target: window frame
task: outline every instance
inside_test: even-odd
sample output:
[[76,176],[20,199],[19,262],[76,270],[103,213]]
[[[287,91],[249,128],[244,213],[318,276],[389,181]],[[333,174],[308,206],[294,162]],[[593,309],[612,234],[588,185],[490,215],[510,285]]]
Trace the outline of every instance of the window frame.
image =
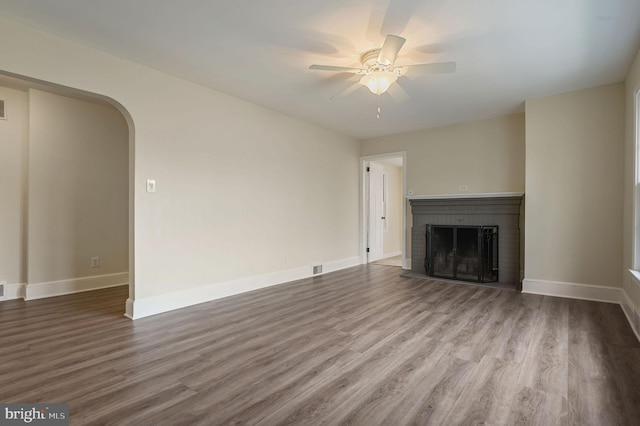
[[634,93],[634,166],[633,197],[633,253],[632,270],[640,272],[640,87]]

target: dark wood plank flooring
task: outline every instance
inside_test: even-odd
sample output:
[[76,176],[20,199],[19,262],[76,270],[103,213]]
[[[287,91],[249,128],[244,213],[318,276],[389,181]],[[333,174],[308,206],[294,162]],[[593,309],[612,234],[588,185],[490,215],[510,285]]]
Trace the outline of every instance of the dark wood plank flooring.
[[399,268],[370,264],[133,321],[122,316],[127,287],[122,287],[34,301],[8,301],[0,303],[0,402],[69,402],[72,425],[218,425],[241,424],[280,425],[292,424],[317,425],[447,425],[470,424],[517,425],[636,425],[640,423],[640,345],[618,305],[521,294],[510,291],[402,277]]

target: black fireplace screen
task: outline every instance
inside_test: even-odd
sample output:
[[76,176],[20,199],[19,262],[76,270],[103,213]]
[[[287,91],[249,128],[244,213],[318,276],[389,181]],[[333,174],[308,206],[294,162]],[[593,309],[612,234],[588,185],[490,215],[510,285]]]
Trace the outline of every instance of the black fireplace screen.
[[498,282],[498,226],[459,226],[427,225],[427,254],[424,265],[428,276],[478,282]]

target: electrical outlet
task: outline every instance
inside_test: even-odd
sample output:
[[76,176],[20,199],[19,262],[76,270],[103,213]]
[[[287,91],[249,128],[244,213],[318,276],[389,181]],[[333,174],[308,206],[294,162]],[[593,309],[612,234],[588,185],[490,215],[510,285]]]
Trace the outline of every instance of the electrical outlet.
[[91,257],[91,268],[99,268],[100,266],[100,258],[98,257]]
[[466,185],[459,185],[459,191],[463,192],[468,191],[468,186]]
[[413,196],[414,192],[412,189],[409,189],[408,192],[408,196]]

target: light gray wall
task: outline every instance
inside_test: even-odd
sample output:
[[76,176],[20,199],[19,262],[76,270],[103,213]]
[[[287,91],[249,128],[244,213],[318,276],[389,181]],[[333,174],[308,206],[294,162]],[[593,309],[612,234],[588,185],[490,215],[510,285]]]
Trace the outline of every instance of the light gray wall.
[[26,283],[26,190],[28,119],[28,96],[26,91],[17,90],[0,87],[0,99],[4,99],[7,116],[7,120],[0,120],[0,282],[5,280],[8,285]]
[[466,185],[469,193],[506,192],[524,192],[524,141],[525,129],[523,113],[495,118],[366,140],[361,143],[361,155],[364,156],[403,151],[407,153],[407,190],[412,189],[415,195],[431,195],[460,193],[459,186]]
[[622,285],[621,265],[622,253],[622,239],[624,147],[624,85],[619,83],[590,89],[526,101],[526,160],[525,279],[617,287]]
[[[122,115],[114,108],[108,105],[86,102],[36,90],[29,90],[29,146],[28,283],[32,284],[76,278],[128,272],[128,127]],[[100,268],[91,268],[90,258],[100,256]]]

